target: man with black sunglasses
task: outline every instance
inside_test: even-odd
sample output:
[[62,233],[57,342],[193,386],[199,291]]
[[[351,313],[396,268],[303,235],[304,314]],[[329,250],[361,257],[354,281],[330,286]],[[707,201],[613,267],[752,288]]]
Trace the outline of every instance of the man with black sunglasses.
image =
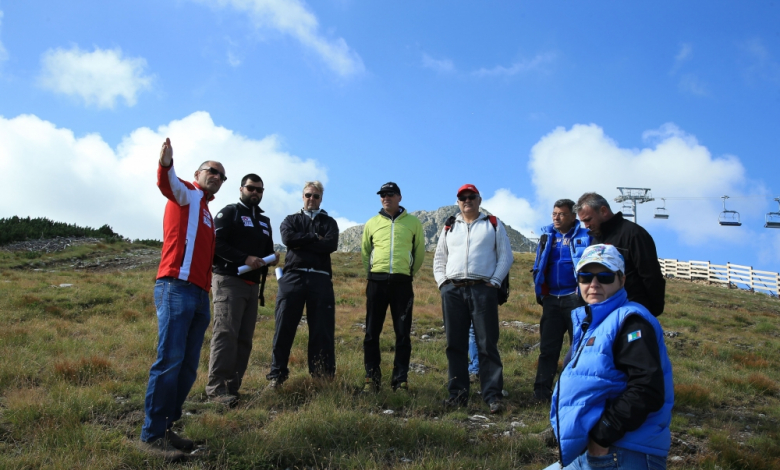
[[269,381],[268,389],[276,389],[287,380],[289,374],[288,363],[291,349],[305,305],[309,332],[308,347],[308,372],[314,377],[332,378],[335,372],[334,336],[335,324],[335,298],[332,281],[331,253],[338,248],[339,229],[336,221],[320,208],[324,191],[322,183],[318,181],[309,181],[304,184],[302,197],[303,209],[286,217],[280,227],[282,241],[287,248],[283,274],[278,281],[275,315],[275,332],[273,342],[271,370],[266,377]]
[[442,305],[447,343],[446,353],[448,362],[448,388],[449,396],[444,402],[445,408],[457,408],[468,404],[470,382],[468,371],[468,344],[469,328],[473,324],[476,337],[479,360],[479,378],[483,400],[494,414],[502,411],[503,368],[497,344],[499,336],[498,309],[498,291],[513,262],[513,255],[509,239],[504,226],[499,219],[480,212],[481,196],[474,184],[465,184],[458,189],[457,196],[460,212],[449,227],[445,227],[441,232],[434,257],[433,268],[435,278],[441,292]]
[[[237,403],[239,389],[249,361],[257,318],[258,300],[264,305],[263,291],[269,265],[276,265],[280,256],[277,252],[275,260],[267,264],[262,258],[274,254],[271,223],[259,206],[264,192],[264,184],[260,176],[252,173],[242,177],[238,203],[225,206],[215,217],[216,237],[216,251],[213,262],[214,277],[212,286],[214,307],[214,319],[210,353],[209,372],[206,393],[211,401],[231,406]],[[239,266],[249,266],[249,271],[239,274]]]
[[554,203],[552,215],[552,224],[543,227],[538,245],[533,271],[536,296],[537,301],[543,308],[540,323],[540,350],[534,388],[533,402],[549,404],[552,394],[553,381],[556,374],[565,332],[572,341],[571,311],[584,304],[577,291],[575,267],[584,250],[591,243],[588,229],[581,225],[573,211],[574,202],[569,199],[560,199]]
[[389,306],[396,338],[394,363],[391,384],[393,390],[408,391],[408,374],[411,352],[411,341],[410,337],[414,297],[412,282],[415,274],[420,270],[425,254],[425,239],[422,225],[417,217],[408,213],[400,204],[402,198],[400,189],[396,183],[388,182],[381,186],[378,192],[382,206],[379,214],[370,219],[364,226],[361,249],[362,261],[367,274],[366,299],[366,328],[363,346],[366,375],[362,391],[366,393],[379,391],[381,384],[381,367],[380,336]]
[[226,179],[224,167],[217,161],[205,161],[198,168],[191,183],[178,178],[173,167],[173,151],[170,139],[166,139],[160,152],[157,176],[157,184],[162,194],[168,199],[163,217],[163,245],[154,293],[158,322],[158,336],[157,357],[150,370],[145,400],[145,418],[140,437],[142,450],[170,461],[183,460],[194,447],[194,441],[179,436],[171,427],[181,418],[183,404],[196,378],[201,348],[210,317],[208,292],[212,279],[211,267],[215,241],[214,224],[208,205]]

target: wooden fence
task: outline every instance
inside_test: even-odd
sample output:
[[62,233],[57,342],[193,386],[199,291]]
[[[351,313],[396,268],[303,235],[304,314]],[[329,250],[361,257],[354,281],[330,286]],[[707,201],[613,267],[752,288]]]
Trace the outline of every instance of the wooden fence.
[[755,270],[751,267],[733,264],[719,265],[712,264],[708,261],[679,261],[675,259],[659,259],[662,271],[665,276],[689,280],[702,280],[711,283],[737,287],[753,291],[762,291],[778,296],[780,292],[780,274],[772,272]]

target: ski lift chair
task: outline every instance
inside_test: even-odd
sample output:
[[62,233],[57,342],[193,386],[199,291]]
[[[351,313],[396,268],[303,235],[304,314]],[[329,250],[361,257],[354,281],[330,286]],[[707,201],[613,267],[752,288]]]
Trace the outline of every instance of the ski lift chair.
[[[767,228],[780,228],[780,209],[778,209],[778,212],[770,212],[766,214],[765,224],[764,227]],[[774,199],[780,206],[780,197]]]
[[668,211],[666,210],[665,205],[665,199],[661,198],[663,202],[663,206],[661,207],[656,208],[655,215],[654,213],[654,218],[659,219],[668,219],[669,217]]
[[621,211],[624,217],[631,217],[633,218],[635,216],[632,204],[627,201],[623,203],[622,209]]
[[730,196],[723,196],[723,210],[718,217],[718,221],[721,226],[741,226],[740,216],[739,212],[732,210],[726,210],[726,201]]

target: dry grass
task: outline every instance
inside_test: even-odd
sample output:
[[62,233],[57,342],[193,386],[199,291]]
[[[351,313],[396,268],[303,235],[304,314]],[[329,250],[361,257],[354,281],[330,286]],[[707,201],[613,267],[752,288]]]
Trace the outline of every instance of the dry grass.
[[[431,273],[431,253],[415,283],[414,331],[412,361],[417,372],[410,374],[411,394],[392,393],[387,384],[393,356],[392,326],[388,315],[381,344],[386,386],[376,395],[357,395],[363,377],[362,350],[365,284],[358,254],[341,253],[333,256],[337,305],[336,330],[337,377],[328,383],[308,377],[306,361],[307,326],[300,327],[292,350],[290,379],[278,393],[264,391],[274,327],[275,280],[271,277],[266,287],[266,307],[260,309],[252,354],[239,406],[231,410],[206,402],[204,392],[208,360],[209,330],[201,352],[199,377],[186,404],[182,430],[204,447],[200,458],[179,467],[190,468],[541,468],[555,460],[555,449],[539,434],[548,428],[548,409],[529,404],[536,365],[538,333],[515,327],[511,322],[538,323],[541,308],[536,305],[530,273],[532,255],[515,255],[510,301],[499,310],[502,322],[500,348],[504,364],[507,413],[485,421],[473,415],[487,415],[487,409],[474,390],[467,410],[446,413],[439,404],[446,395],[446,363],[439,296]],[[0,468],[167,468],[163,462],[151,461],[135,448],[142,422],[145,387],[156,346],[156,319],[152,293],[154,268],[119,271],[76,271],[67,264],[71,259],[91,259],[97,253],[120,256],[132,246],[115,244],[31,257],[0,252],[0,418]],[[780,468],[780,385],[780,302],[766,296],[682,282],[668,282],[667,310],[660,319],[670,337],[666,341],[674,367],[676,402],[673,420],[672,468]]]

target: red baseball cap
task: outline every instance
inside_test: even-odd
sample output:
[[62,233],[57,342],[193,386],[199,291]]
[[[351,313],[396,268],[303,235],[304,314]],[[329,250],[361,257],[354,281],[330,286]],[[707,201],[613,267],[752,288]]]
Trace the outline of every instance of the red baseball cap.
[[480,194],[478,189],[472,184],[466,184],[462,186],[461,186],[458,191],[456,195],[456,196],[460,196],[462,192],[467,191],[471,191],[478,195]]

